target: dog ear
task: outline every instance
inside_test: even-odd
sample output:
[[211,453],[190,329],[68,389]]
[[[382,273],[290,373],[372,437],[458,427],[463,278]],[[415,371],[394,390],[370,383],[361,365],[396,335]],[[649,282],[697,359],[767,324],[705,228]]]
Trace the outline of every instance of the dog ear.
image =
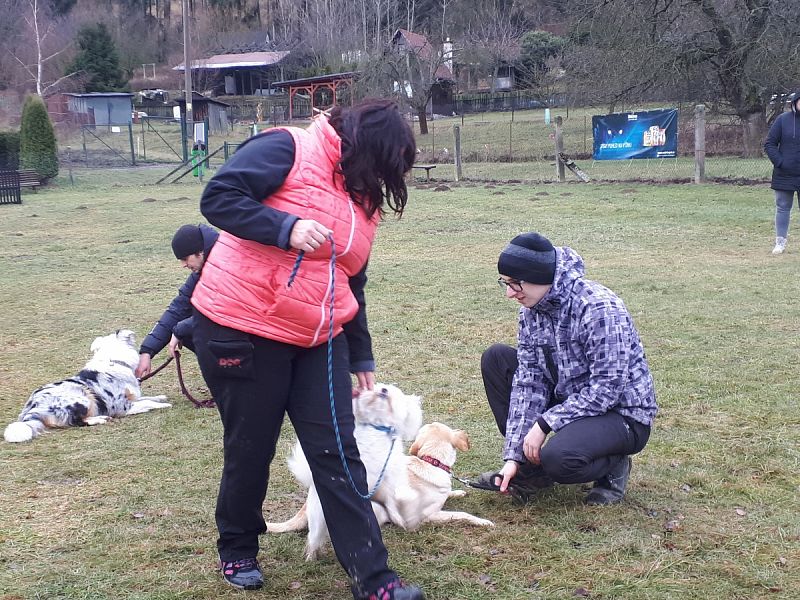
[[466,451],[470,449],[470,443],[468,435],[465,431],[461,430],[454,430],[452,436],[452,443],[454,447],[462,451]]
[[419,442],[419,438],[417,438],[412,444],[409,449],[408,451],[409,455],[415,456],[418,455],[419,449],[420,451],[421,443]]

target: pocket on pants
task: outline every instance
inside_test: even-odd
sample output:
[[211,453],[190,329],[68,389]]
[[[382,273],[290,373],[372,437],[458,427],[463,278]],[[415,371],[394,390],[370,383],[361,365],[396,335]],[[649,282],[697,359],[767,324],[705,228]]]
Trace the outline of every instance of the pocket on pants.
[[212,361],[211,367],[214,377],[244,379],[254,379],[253,345],[248,339],[218,340],[211,339],[207,345]]

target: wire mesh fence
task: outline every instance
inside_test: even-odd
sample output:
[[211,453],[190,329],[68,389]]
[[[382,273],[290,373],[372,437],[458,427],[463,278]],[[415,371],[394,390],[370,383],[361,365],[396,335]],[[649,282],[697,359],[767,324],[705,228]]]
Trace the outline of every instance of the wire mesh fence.
[[[560,120],[564,151],[594,181],[692,181],[695,175],[694,140],[694,106],[686,106],[679,109],[678,156],[670,159],[592,160],[592,114],[598,114],[598,110],[559,108],[477,113],[451,117],[437,117],[429,120],[427,134],[419,133],[419,122],[411,122],[418,138],[417,164],[437,165],[435,169],[416,172],[426,179],[451,180],[456,178],[455,128],[460,131],[461,177],[480,181],[511,180],[546,182],[557,180],[556,145],[556,121]],[[149,116],[137,116],[136,122],[104,126],[85,125],[59,131],[60,160],[78,166],[97,168],[155,164],[180,164],[188,159],[183,138],[191,138],[192,128],[183,126],[174,116]],[[705,123],[705,175],[707,180],[724,182],[769,181],[771,165],[765,156],[745,158],[740,125],[727,118],[710,115]],[[212,154],[219,150],[214,162],[224,162],[241,142],[256,133],[282,124],[268,121],[257,123],[232,121],[230,126],[208,133],[206,153]],[[304,127],[308,121],[298,120],[292,124]],[[567,171],[567,181],[575,178]]]
[[[436,178],[450,178],[455,176],[455,126],[460,130],[462,176],[469,179],[554,181],[557,177],[555,138],[555,123],[560,116],[565,154],[576,160],[591,179],[601,181],[633,181],[637,180],[690,181],[695,177],[694,106],[679,110],[678,141],[678,157],[668,159],[632,159],[621,161],[593,160],[592,111],[562,108],[475,114],[434,119],[428,122],[428,134],[417,134],[418,163],[437,164]],[[713,116],[705,122],[705,176],[710,181],[768,181],[771,173],[771,165],[766,157],[745,158],[740,125],[725,117]]]

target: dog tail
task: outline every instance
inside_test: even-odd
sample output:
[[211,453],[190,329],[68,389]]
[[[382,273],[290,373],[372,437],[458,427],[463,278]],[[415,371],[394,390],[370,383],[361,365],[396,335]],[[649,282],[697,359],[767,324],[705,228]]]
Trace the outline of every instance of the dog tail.
[[309,465],[299,442],[297,442],[293,448],[292,452],[288,459],[288,467],[297,480],[306,488],[310,488],[313,483],[313,479]]
[[277,523],[266,523],[268,533],[281,533],[301,531],[308,528],[307,503],[306,501],[295,515],[285,522]]
[[41,434],[45,430],[45,425],[37,419],[13,422],[7,426],[4,432],[4,439],[8,442],[13,443],[26,442]]

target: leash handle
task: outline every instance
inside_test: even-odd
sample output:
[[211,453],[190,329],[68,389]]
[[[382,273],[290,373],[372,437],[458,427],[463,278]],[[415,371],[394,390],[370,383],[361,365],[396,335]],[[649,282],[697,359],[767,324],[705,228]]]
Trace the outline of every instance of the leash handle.
[[174,358],[170,356],[168,359],[157,368],[148,374],[141,378],[138,379],[140,383],[145,381],[151,378],[157,374],[169,364]]

